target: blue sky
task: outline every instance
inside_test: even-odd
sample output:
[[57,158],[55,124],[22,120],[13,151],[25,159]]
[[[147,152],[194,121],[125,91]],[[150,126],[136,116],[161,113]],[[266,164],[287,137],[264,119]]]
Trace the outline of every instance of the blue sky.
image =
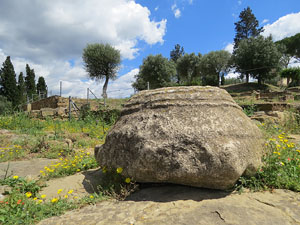
[[238,21],[239,13],[249,5],[261,25],[265,27],[264,36],[272,34],[276,41],[300,32],[300,5],[299,0],[209,0],[135,0],[63,0],[42,1],[26,0],[0,0],[0,63],[4,61],[7,55],[11,56],[17,74],[25,69],[26,62],[35,70],[37,76],[44,76],[49,88],[53,94],[59,94],[59,82],[63,81],[63,96],[70,96],[85,97],[86,88],[90,88],[95,93],[101,96],[102,82],[98,83],[89,79],[82,65],[82,51],[87,43],[108,43],[121,50],[122,58],[122,64],[117,79],[109,84],[109,97],[129,97],[133,92],[131,85],[144,58],[151,54],[161,54],[168,58],[176,43],[184,47],[186,53],[198,53],[205,54],[211,51],[224,49],[230,51],[235,33],[233,23]]
[[[232,42],[235,35],[235,28],[234,23],[238,21],[240,12],[249,5],[261,25],[262,26],[273,23],[281,17],[288,14],[300,12],[300,2],[296,0],[285,1],[279,0],[245,0],[241,1],[231,0],[213,0],[207,1],[194,0],[191,5],[188,1],[176,1],[168,0],[162,1],[156,0],[152,1],[146,0],[135,1],[147,7],[151,10],[151,18],[155,20],[167,19],[167,27],[163,45],[157,44],[152,46],[146,45],[144,49],[135,60],[123,61],[128,65],[128,69],[135,67],[141,64],[143,58],[150,54],[162,54],[166,57],[169,57],[170,51],[174,48],[175,44],[179,44],[184,47],[186,53],[199,52],[204,55],[209,52],[223,49]],[[175,18],[174,14],[171,8],[175,3],[182,13],[179,18]],[[156,12],[154,8],[158,8]]]

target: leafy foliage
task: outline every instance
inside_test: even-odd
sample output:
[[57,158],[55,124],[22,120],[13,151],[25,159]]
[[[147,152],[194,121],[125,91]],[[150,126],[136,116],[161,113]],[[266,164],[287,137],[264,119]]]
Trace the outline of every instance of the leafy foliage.
[[291,85],[290,83],[289,86],[296,86],[300,85],[300,68],[286,68],[288,69],[283,69],[280,73],[281,77],[285,78],[292,79]]
[[14,69],[12,62],[11,64],[10,56],[7,56],[6,60],[4,62],[0,71],[0,86],[1,86],[0,90],[0,94],[6,97],[8,101],[12,102],[12,106],[16,106],[18,102],[18,95],[15,94],[18,93],[18,92],[16,80],[16,75]]
[[258,79],[258,83],[261,84],[261,82],[273,76],[272,75],[271,71],[280,67],[281,52],[279,51],[277,47],[273,42],[271,37],[264,38],[263,36],[259,36],[255,38],[251,37],[251,38],[240,41],[239,46],[233,54],[233,61],[237,72],[250,74],[253,78]]
[[198,55],[198,56],[194,54],[196,53],[187,54],[186,52],[186,54],[178,59],[176,66],[177,72],[179,76],[179,81],[181,81],[177,83],[190,85],[198,78],[200,78],[200,73],[199,69],[200,65],[201,54]]
[[258,28],[259,24],[259,23],[249,6],[241,12],[239,16],[240,20],[239,21],[235,23],[235,28],[236,34],[234,40],[234,49],[238,48],[238,46],[241,40],[247,39],[251,37],[255,37],[259,35],[262,31],[263,33],[263,28]]
[[289,55],[299,59],[300,61],[300,33],[297,33],[296,35],[289,37],[283,39],[275,43],[279,44],[283,44],[286,48],[286,53],[289,54]]
[[176,69],[174,61],[170,61],[166,58],[159,54],[159,55],[152,56],[154,55],[149,55],[148,57],[143,60],[143,64],[140,66],[140,70],[138,74],[136,76],[136,82],[134,82],[132,86],[137,90],[143,90],[147,89],[147,82],[149,82],[150,86],[151,90],[152,89],[169,86],[176,73]]
[[34,69],[31,69],[27,63],[26,66],[26,72],[25,83],[27,95],[30,98],[34,98],[36,94],[36,89],[35,78],[35,74]]
[[25,103],[26,101],[26,88],[23,75],[23,72],[20,72],[18,79],[18,90],[19,100],[19,104]]
[[84,65],[86,70],[89,74],[90,78],[98,80],[101,80],[105,78],[105,82],[103,86],[103,97],[107,99],[107,92],[106,94],[109,79],[115,79],[121,60],[120,51],[108,44],[101,44],[95,43],[97,44],[88,44],[86,48],[83,51],[83,56]]
[[12,111],[12,103],[7,100],[7,98],[1,95],[0,96],[0,115],[10,114]]
[[47,87],[44,77],[42,77],[42,76],[38,78],[37,88],[37,92],[41,94],[47,95]]
[[230,65],[229,63],[230,61],[231,54],[228,52],[224,50],[219,50],[221,51],[212,51],[207,54],[204,55],[201,60],[201,72],[203,75],[203,85],[208,85],[219,86],[220,77],[229,71]]

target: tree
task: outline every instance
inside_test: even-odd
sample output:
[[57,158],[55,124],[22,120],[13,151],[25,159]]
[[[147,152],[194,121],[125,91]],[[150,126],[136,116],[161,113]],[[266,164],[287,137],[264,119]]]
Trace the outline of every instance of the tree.
[[174,61],[176,64],[177,62],[177,60],[185,54],[184,50],[183,46],[182,48],[179,44],[176,44],[174,50],[173,49],[170,53],[170,59]]
[[19,103],[20,104],[25,103],[26,101],[26,88],[23,75],[23,72],[20,72],[18,79],[18,84],[17,88],[18,87]]
[[42,94],[46,96],[47,96],[47,87],[44,77],[42,77],[42,76],[38,78],[37,88],[37,92],[38,94]]
[[[170,58],[174,63],[178,63],[177,62],[182,56],[184,56],[185,52],[184,53],[184,48],[182,47],[178,44],[176,44],[174,50],[173,49],[170,53]],[[180,78],[178,72],[176,74],[177,82],[179,85],[180,81]]]
[[237,48],[240,41],[244,39],[249,39],[250,37],[254,37],[258,36],[262,31],[263,33],[263,27],[259,28],[258,29],[259,23],[255,16],[250,8],[251,7],[248,7],[242,11],[239,16],[240,20],[237,22],[233,24],[235,24],[235,28],[236,34],[234,40],[234,49],[236,49]]
[[198,69],[200,64],[201,54],[198,55],[198,56],[193,53],[189,54],[186,53],[186,54],[178,59],[176,67],[179,79],[180,79],[181,83],[186,83],[184,84],[190,85],[196,82],[197,78],[200,79],[200,74]]
[[36,89],[35,78],[35,74],[34,69],[31,69],[27,63],[26,66],[26,72],[25,83],[27,96],[30,98],[34,98],[36,94]]
[[8,114],[12,112],[12,104],[11,102],[7,100],[7,98],[1,95],[0,96],[0,115],[3,115]]
[[285,53],[289,55],[290,57],[294,57],[299,60],[300,60],[300,33],[297,33],[296,35],[282,39],[282,40],[276,42],[276,44],[280,45],[284,45],[285,47]]
[[271,37],[264,38],[263,36],[259,36],[255,38],[251,37],[252,38],[242,40],[239,44],[239,46],[236,50],[233,55],[233,61],[237,72],[250,74],[253,78],[257,79],[259,84],[265,80],[270,78],[272,75],[271,71],[280,67],[280,60],[282,55],[278,48],[273,42]]
[[[288,82],[287,82],[289,86],[299,86],[300,84],[300,68],[287,68],[285,69],[284,69],[280,72],[280,76],[283,78],[287,78],[288,80]],[[289,84],[289,81],[291,78],[292,80],[291,84]]]
[[220,51],[212,51],[207,54],[204,55],[201,60],[201,71],[203,75],[203,85],[208,85],[219,86],[220,82],[220,77],[224,76],[229,70],[230,68],[230,61],[231,55],[228,51],[222,50],[218,50]]
[[136,76],[136,80],[133,84],[132,87],[133,86],[135,90],[146,90],[147,88],[147,82],[149,82],[150,88],[153,89],[157,88],[164,87],[171,85],[173,76],[176,74],[176,68],[175,64],[171,59],[170,61],[166,58],[159,54],[159,55],[152,56],[154,55],[149,55],[148,57],[143,60],[143,64],[140,66],[140,70],[138,74]]
[[[239,21],[235,23],[235,28],[236,34],[234,40],[234,53],[238,47],[241,40],[248,39],[251,37],[257,37],[262,31],[263,33],[263,27],[259,28],[258,29],[259,23],[249,6],[241,12],[239,16],[240,20]],[[241,74],[246,76],[246,81],[248,84],[249,80],[249,75],[250,74],[246,73],[245,74]]]
[[0,94],[7,98],[8,101],[12,102],[12,105],[15,107],[18,103],[18,97],[17,93],[18,93],[16,81],[16,75],[14,69],[12,62],[11,64],[10,56],[7,56],[6,60],[4,62],[0,71],[0,83],[1,87],[0,90]]
[[95,43],[97,44],[88,44],[86,48],[83,51],[83,56],[84,66],[89,75],[90,78],[99,81],[105,79],[102,96],[103,96],[104,100],[107,98],[107,90],[109,79],[113,79],[116,77],[121,61],[120,51],[108,44],[101,44]]

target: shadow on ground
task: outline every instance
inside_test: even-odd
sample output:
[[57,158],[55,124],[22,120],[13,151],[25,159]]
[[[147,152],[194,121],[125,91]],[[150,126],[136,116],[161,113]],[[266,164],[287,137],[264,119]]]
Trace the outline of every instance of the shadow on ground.
[[200,201],[208,199],[216,199],[223,198],[231,194],[231,192],[201,188],[192,187],[180,185],[170,184],[140,184],[140,190],[139,190],[126,198],[126,201],[143,201],[164,202],[168,202],[180,200],[189,200]]

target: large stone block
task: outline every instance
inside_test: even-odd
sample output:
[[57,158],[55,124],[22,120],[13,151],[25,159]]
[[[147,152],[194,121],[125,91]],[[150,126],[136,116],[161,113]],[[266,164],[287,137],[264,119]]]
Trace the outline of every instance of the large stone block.
[[139,182],[159,182],[172,183],[216,189],[226,189],[232,187],[240,176],[245,173],[251,174],[260,166],[263,149],[262,135],[258,127],[248,118],[225,90],[214,87],[202,87],[172,87],[140,92],[132,97],[125,105],[120,118],[107,136],[105,144],[95,150],[95,156],[100,165],[110,168],[122,167],[124,175],[132,178]]

